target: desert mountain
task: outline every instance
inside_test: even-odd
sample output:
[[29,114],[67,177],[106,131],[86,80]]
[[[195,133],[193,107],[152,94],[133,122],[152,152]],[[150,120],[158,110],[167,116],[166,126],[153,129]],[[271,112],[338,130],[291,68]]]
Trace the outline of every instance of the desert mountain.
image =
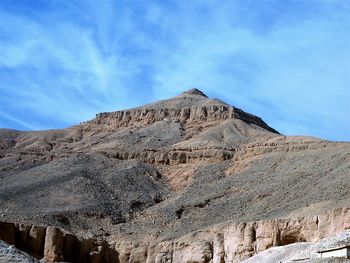
[[[290,137],[282,135],[268,125],[260,118],[216,99],[211,99],[196,88],[169,99],[127,110],[97,114],[93,120],[65,129],[27,132],[4,129],[0,130],[0,220],[12,223],[21,223],[30,226],[53,226],[82,238],[105,239],[119,254],[115,262],[238,262],[270,247],[304,241],[316,241],[349,227],[348,211],[350,195],[349,189],[350,143],[331,142],[315,138],[298,136]],[[21,232],[18,225],[13,227],[14,233]],[[61,261],[65,254],[61,251]]]

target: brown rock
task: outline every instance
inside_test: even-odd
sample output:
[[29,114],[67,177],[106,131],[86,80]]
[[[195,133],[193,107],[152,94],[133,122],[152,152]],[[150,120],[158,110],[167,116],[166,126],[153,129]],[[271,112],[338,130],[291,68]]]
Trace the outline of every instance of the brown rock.
[[8,243],[8,244],[13,245],[15,244],[15,238],[16,228],[14,224],[12,223],[0,222],[0,239]]
[[52,227],[47,227],[46,232],[44,251],[44,260],[47,262],[56,262],[63,261],[64,259],[64,254],[63,250],[64,246],[63,240],[64,242],[63,233],[58,228]]
[[44,250],[45,241],[46,229],[45,227],[36,226],[32,226],[29,233],[28,246],[29,251],[31,251],[32,255],[33,255],[38,258],[42,258]]
[[80,241],[77,237],[73,235],[68,233],[64,233],[63,237],[64,241],[63,248],[64,260],[68,262],[79,262],[80,252]]

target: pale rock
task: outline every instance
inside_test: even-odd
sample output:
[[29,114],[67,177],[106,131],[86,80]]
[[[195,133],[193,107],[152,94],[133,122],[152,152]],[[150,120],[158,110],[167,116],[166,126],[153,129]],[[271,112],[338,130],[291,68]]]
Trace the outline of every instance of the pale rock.
[[44,251],[44,260],[47,262],[57,262],[62,261],[64,260],[63,251],[63,234],[58,228],[52,227],[47,227],[46,232],[45,244]]

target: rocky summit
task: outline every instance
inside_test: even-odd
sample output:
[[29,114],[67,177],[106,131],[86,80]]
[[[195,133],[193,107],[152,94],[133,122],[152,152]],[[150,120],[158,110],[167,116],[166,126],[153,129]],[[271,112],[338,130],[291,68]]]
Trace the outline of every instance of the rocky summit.
[[201,90],[193,89],[172,98],[135,108],[113,112],[99,113],[93,120],[61,130],[27,131],[0,129],[0,239],[4,240],[3,248],[12,245],[30,255],[33,261],[44,258],[45,262],[104,262],[191,263],[198,262],[207,263],[240,262],[257,255],[260,262],[273,262],[263,259],[267,249],[278,246],[287,246],[300,242],[317,242],[350,228],[350,142],[333,142],[311,137],[282,135],[258,117],[217,99],[208,98]]

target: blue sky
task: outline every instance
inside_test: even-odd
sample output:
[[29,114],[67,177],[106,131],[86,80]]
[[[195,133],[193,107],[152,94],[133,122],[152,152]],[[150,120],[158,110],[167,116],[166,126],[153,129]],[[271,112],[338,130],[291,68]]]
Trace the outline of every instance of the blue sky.
[[268,124],[286,135],[309,135],[334,140],[350,141],[350,0],[283,0],[151,1],[107,1],[0,0],[0,127],[28,130],[59,128],[66,127],[94,117],[95,113],[132,107],[173,96],[192,87],[199,88],[211,97],[217,97],[231,104],[263,118]]

